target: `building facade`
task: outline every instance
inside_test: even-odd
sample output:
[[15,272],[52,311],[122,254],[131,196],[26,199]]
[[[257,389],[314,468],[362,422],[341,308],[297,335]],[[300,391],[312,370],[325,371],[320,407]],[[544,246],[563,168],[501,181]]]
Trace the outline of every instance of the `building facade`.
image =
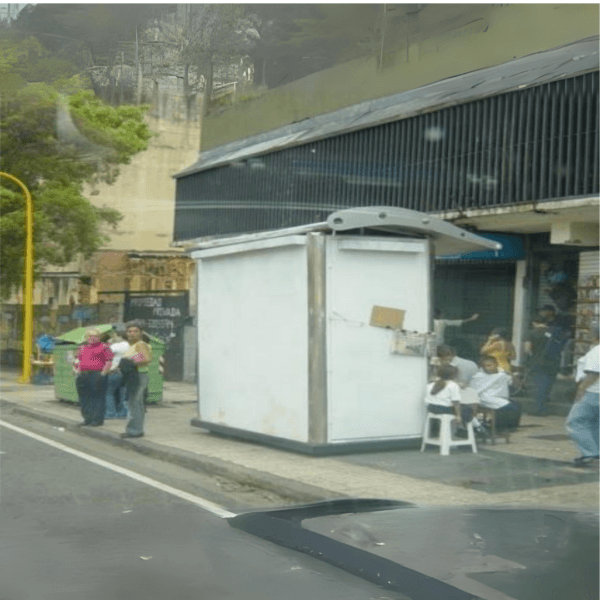
[[[479,312],[480,319],[449,334],[449,343],[456,343],[461,354],[476,359],[480,342],[495,327],[507,327],[520,353],[532,314],[547,303],[571,318],[583,342],[586,335],[581,305],[589,282],[589,266],[598,249],[598,36],[574,40],[567,44],[547,48],[555,32],[549,31],[542,51],[391,95],[355,104],[209,149],[196,164],[177,174],[174,239],[182,246],[207,237],[283,228],[323,221],[332,211],[355,206],[394,206],[431,213],[478,233],[502,240],[504,252],[459,256],[437,262],[435,302],[450,318],[463,318]],[[567,372],[576,354],[575,350],[565,366]]]

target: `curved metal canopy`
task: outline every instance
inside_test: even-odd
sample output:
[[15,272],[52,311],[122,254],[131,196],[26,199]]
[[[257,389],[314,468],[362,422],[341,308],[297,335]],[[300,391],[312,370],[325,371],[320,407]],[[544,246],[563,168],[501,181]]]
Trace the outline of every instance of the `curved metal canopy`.
[[361,229],[373,230],[375,236],[378,231],[402,236],[425,237],[433,241],[433,253],[438,256],[452,255],[485,250],[499,251],[503,248],[501,243],[474,234],[428,214],[410,210],[387,206],[357,207],[331,213],[327,221],[289,228],[215,238],[200,238],[193,240],[187,240],[181,244],[187,246],[187,251],[196,259],[198,251],[249,242],[283,237],[291,235],[301,235],[318,231],[327,232],[340,232]]
[[445,221],[421,212],[389,206],[376,206],[353,208],[335,212],[328,216],[327,225],[334,231],[344,231],[362,228],[388,232],[400,235],[415,234],[431,239],[434,244],[434,254],[439,255],[451,255],[484,250],[500,251],[503,244],[474,234]]

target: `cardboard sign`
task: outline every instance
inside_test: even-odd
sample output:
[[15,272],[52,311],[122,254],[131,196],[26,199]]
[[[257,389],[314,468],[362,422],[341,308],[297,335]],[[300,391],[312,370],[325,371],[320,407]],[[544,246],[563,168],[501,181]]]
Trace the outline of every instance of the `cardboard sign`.
[[405,312],[404,310],[386,307],[377,306],[373,306],[371,314],[370,324],[371,326],[394,329],[402,329],[404,320]]

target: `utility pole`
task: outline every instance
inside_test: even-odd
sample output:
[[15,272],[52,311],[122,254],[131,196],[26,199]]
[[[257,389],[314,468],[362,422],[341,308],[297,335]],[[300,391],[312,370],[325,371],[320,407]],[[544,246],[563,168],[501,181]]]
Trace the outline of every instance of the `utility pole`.
[[121,58],[120,79],[120,104],[122,105],[124,101],[123,90],[123,70],[124,56],[124,52],[122,49],[121,54]]
[[143,83],[142,70],[139,51],[138,30],[138,27],[136,23],[136,36],[135,55],[137,78],[137,105],[141,105],[142,93],[142,85]]
[[380,54],[379,69],[382,70],[383,68],[384,40],[385,41],[386,17],[386,4],[383,4],[382,26],[381,31],[381,45]]
[[24,307],[23,318],[23,354],[21,383],[29,383],[31,375],[31,357],[33,346],[33,267],[34,263],[33,254],[33,204],[31,195],[24,183],[14,176],[4,172],[0,172],[0,177],[3,177],[15,183],[21,190],[25,199],[26,209],[25,229],[26,233],[24,287],[23,302]]

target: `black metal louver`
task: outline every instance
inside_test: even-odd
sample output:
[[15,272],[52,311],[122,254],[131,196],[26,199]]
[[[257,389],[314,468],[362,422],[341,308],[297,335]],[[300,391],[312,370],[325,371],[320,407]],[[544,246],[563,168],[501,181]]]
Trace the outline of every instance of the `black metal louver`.
[[241,162],[183,176],[177,181],[175,228],[175,240],[288,227],[324,220],[331,211],[355,206],[389,205],[427,212],[511,205],[593,195],[599,192],[598,161],[598,75],[596,71],[587,74],[495,96],[248,159]]

